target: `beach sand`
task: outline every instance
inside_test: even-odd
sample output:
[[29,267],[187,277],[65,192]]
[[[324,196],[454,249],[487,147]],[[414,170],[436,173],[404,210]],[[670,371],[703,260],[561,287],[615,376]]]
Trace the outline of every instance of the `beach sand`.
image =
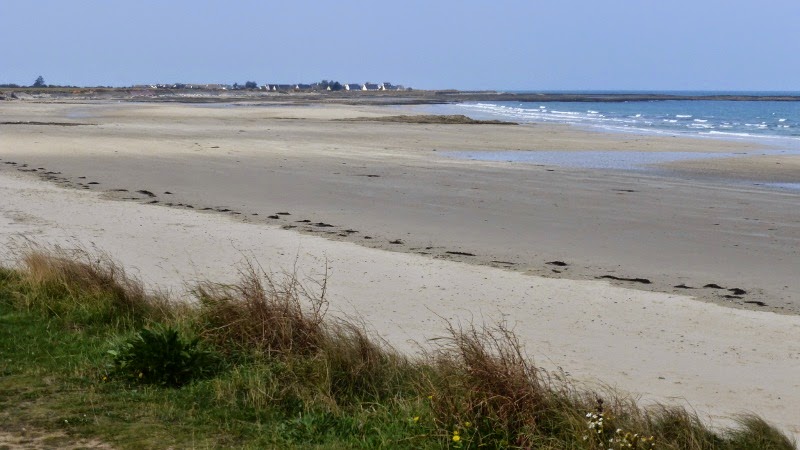
[[298,107],[13,103],[0,108],[0,121],[72,122],[87,126],[0,125],[0,237],[13,249],[26,241],[103,249],[149,282],[183,293],[184,283],[197,279],[230,280],[246,255],[275,271],[296,266],[313,280],[330,267],[330,300],[335,312],[361,315],[382,336],[401,348],[442,331],[442,319],[510,320],[538,364],[551,370],[561,368],[580,381],[605,382],[649,399],[683,401],[715,420],[734,412],[753,411],[798,435],[800,394],[800,282],[800,221],[796,207],[799,194],[705,178],[461,160],[442,156],[446,150],[567,150],[738,152],[760,154],[751,144],[695,139],[602,134],[560,126],[450,125],[332,121],[337,118],[396,115],[403,109],[354,106]]
[[[403,108],[355,106],[255,106],[140,104],[45,104],[17,103],[0,109],[0,121],[70,122],[94,125],[70,126],[1,125],[0,167],[27,170],[74,187],[103,191],[116,198],[140,198],[163,205],[190,205],[195,211],[208,208],[254,222],[288,227],[372,247],[502,267],[525,273],[572,279],[593,279],[604,276],[646,280],[650,283],[619,281],[622,285],[648,290],[685,294],[726,305],[800,313],[800,214],[796,209],[798,194],[767,189],[747,183],[736,185],[718,180],[726,166],[733,179],[747,171],[748,161],[761,181],[786,181],[783,168],[768,172],[764,166],[782,168],[752,144],[704,139],[607,134],[554,125],[509,126],[342,122],[333,119],[402,114]],[[577,150],[747,153],[739,159],[715,159],[713,163],[684,161],[664,170],[702,171],[696,178],[499,162],[465,161],[446,156],[448,150]],[[135,193],[140,190],[152,192],[155,198]],[[568,266],[552,266],[553,261],[565,262]],[[703,288],[714,284],[725,289]]]

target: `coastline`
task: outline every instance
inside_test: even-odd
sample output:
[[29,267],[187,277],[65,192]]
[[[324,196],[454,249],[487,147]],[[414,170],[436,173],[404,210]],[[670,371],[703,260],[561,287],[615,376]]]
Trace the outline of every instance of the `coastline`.
[[[605,134],[556,125],[515,126],[340,122],[333,119],[396,115],[399,110],[371,106],[263,107],[212,108],[170,104],[17,104],[8,118],[96,124],[70,127],[21,125],[5,126],[0,156],[3,169],[28,171],[66,186],[103,192],[109,197],[219,213],[250,222],[282,227],[375,248],[504,268],[522,273],[581,280],[609,277],[643,279],[650,283],[618,281],[620,285],[646,290],[689,295],[728,306],[792,313],[800,313],[800,286],[793,269],[800,263],[796,250],[800,234],[792,206],[798,194],[754,186],[719,183],[714,179],[677,177],[541,165],[459,160],[443,156],[446,150],[513,151],[555,150],[579,153],[588,149],[619,152],[760,153],[748,143],[645,136]],[[565,262],[567,266],[552,266],[553,261]],[[151,191],[153,197],[135,191]],[[715,284],[724,289],[703,288]]]
[[[501,119],[514,121],[524,124],[565,124],[583,130],[627,136],[677,137],[715,141],[740,142],[775,153],[800,154],[800,143],[797,136],[787,132],[795,125],[785,125],[785,116],[771,125],[777,128],[771,128],[763,121],[766,117],[754,116],[754,112],[745,117],[719,117],[709,110],[697,109],[695,102],[704,102],[700,97],[669,102],[682,105],[671,109],[659,106],[649,110],[646,104],[658,105],[660,101],[635,102],[640,108],[627,109],[623,106],[615,107],[602,105],[609,102],[595,102],[588,107],[603,110],[597,111],[580,106],[580,102],[534,102],[525,107],[522,103],[506,102],[502,105],[489,103],[465,102],[448,104],[407,106],[408,109],[424,113],[449,114],[466,114],[475,119]],[[778,113],[772,111],[772,115],[794,116],[791,111],[784,110]],[[717,108],[724,102],[713,100]],[[529,107],[539,105],[538,109]],[[773,121],[780,117],[771,117]]]
[[313,280],[330,265],[331,304],[341,313],[360,315],[383,337],[399,347],[437,334],[442,319],[513,320],[531,355],[548,370],[564,369],[576,380],[608,383],[651,400],[687,402],[715,422],[741,410],[753,411],[800,436],[790,414],[800,392],[790,375],[800,358],[800,287],[795,275],[800,226],[793,208],[799,195],[755,187],[623,172],[456,160],[438,155],[449,148],[479,151],[530,151],[554,149],[578,153],[588,148],[626,152],[755,152],[751,144],[663,137],[609,135],[557,125],[519,126],[341,122],[332,119],[397,115],[397,109],[357,106],[207,108],[170,104],[100,104],[16,103],[0,111],[2,122],[84,123],[77,126],[18,124],[0,127],[0,174],[2,237],[7,248],[23,248],[26,241],[106,251],[149,283],[181,293],[193,280],[231,280],[244,257],[253,257],[268,269],[279,271],[297,265]]

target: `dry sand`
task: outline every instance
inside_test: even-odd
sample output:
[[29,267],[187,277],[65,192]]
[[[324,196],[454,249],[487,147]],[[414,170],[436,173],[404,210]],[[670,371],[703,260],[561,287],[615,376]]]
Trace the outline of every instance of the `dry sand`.
[[[17,247],[26,240],[103,249],[152,283],[183,291],[183,282],[198,279],[229,280],[245,255],[276,271],[296,265],[313,280],[330,266],[330,300],[335,311],[358,314],[398,347],[441,332],[441,318],[507,319],[514,325],[538,364],[550,369],[561,367],[578,380],[600,380],[651,399],[685,401],[715,420],[734,412],[753,411],[800,436],[800,316],[724,307],[695,298],[754,307],[753,300],[787,312],[797,312],[800,303],[797,194],[719,182],[641,174],[461,161],[437,156],[443,150],[588,149],[756,152],[746,144],[671,138],[604,135],[554,126],[426,125],[384,123],[330,122],[334,118],[397,114],[399,110],[356,107],[214,107],[171,105],[66,105],[17,103],[0,108],[0,121],[82,122],[94,126],[0,125],[0,236],[6,245]],[[679,282],[696,288],[708,283],[747,290],[742,299],[723,299],[734,292],[720,289],[673,289]],[[605,275],[651,279],[651,285],[628,282],[619,287],[593,278]],[[34,179],[36,174],[82,190],[66,189]],[[174,209],[145,204],[154,201],[175,205]],[[138,198],[125,203],[102,197]],[[198,213],[204,207],[223,212]],[[569,266],[547,265],[557,259]]]

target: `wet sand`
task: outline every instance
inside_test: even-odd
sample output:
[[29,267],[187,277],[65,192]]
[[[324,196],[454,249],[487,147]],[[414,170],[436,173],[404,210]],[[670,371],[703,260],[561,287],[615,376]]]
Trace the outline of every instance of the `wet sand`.
[[[504,268],[529,274],[584,280],[604,277],[631,288],[683,294],[729,306],[800,313],[800,214],[797,210],[798,192],[765,189],[751,183],[733,184],[720,179],[726,173],[739,178],[749,173],[761,180],[785,181],[787,170],[752,144],[701,139],[605,134],[555,125],[457,125],[339,121],[334,119],[391,116],[405,111],[396,107],[340,106],[256,106],[137,104],[49,104],[15,103],[0,110],[0,121],[27,121],[88,124],[83,126],[5,125],[1,127],[0,167],[31,172],[68,186],[105,192],[109,197],[226,214],[241,219],[354,242],[365,246]],[[739,153],[741,158],[677,162],[665,168],[674,174],[583,169],[543,165],[459,160],[444,155],[449,151],[582,151]],[[796,158],[784,157],[787,165],[796,164]]]

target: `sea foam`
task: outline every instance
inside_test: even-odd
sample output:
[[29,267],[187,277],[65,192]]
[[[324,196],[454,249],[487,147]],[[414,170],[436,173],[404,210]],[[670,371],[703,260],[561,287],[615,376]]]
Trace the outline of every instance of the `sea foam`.
[[455,109],[477,119],[503,119],[522,123],[545,122],[590,126],[613,132],[628,132],[658,134],[685,134],[710,137],[710,131],[722,131],[732,134],[712,135],[718,138],[742,139],[749,136],[755,139],[770,138],[776,136],[784,137],[789,145],[800,147],[800,102],[738,101],[636,101],[617,103],[587,102],[553,102],[549,103],[501,102],[487,102],[444,105],[437,107],[449,111]]

